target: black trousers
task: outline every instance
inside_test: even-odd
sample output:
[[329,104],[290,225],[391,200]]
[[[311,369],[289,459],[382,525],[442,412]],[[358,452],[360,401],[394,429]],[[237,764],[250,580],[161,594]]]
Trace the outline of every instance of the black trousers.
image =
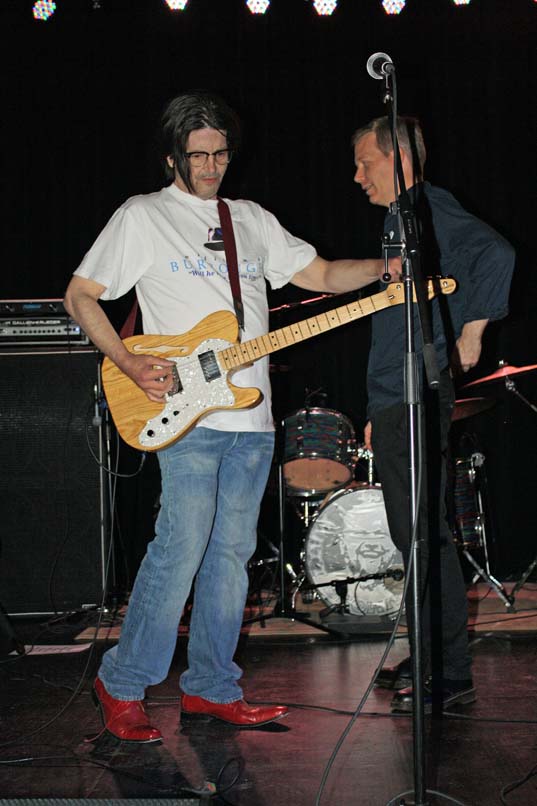
[[[419,529],[422,537],[422,588],[421,603],[423,657],[425,674],[432,673],[435,679],[464,680],[471,678],[471,660],[468,647],[466,589],[456,548],[447,519],[445,498],[448,439],[454,396],[451,379],[447,370],[442,372],[439,392],[427,392],[420,417],[424,439],[421,498],[418,514]],[[405,404],[398,404],[372,415],[372,445],[377,472],[382,486],[390,532],[393,542],[401,552],[407,569],[410,549],[409,500],[409,459],[407,439],[407,412]],[[410,587],[406,603],[407,621],[412,624],[412,592]]]

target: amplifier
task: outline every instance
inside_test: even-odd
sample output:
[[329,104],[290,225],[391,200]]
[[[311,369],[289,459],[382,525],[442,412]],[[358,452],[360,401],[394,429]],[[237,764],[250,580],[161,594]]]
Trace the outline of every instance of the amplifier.
[[7,614],[32,614],[71,611],[99,605],[102,599],[109,543],[106,527],[108,522],[106,484],[103,467],[104,433],[100,422],[94,421],[96,392],[99,388],[100,357],[93,348],[0,349],[0,406],[2,429],[0,447],[0,601]]
[[69,315],[64,307],[62,299],[37,299],[35,300],[0,300],[0,345],[12,346],[35,345],[90,345],[90,340],[82,329]]

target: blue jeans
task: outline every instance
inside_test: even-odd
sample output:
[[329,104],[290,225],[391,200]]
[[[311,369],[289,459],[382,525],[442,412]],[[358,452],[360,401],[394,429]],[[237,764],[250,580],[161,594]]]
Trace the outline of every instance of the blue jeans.
[[242,622],[248,587],[247,563],[255,550],[259,509],[270,469],[275,435],[271,432],[224,432],[198,426],[173,445],[158,454],[162,479],[161,509],[156,524],[156,532],[138,572],[118,644],[104,654],[99,675],[110,695],[119,700],[143,700],[146,686],[157,684],[166,678],[173,657],[180,618],[194,579],[195,583],[188,649],[188,668],[180,677],[182,691],[219,703],[227,703],[242,698],[242,691],[238,683],[243,671],[233,662]]

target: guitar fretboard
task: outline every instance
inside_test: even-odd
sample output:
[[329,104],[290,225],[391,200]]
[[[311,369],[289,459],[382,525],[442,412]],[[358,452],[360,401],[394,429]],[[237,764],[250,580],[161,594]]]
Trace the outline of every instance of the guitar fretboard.
[[[351,303],[285,327],[270,332],[264,335],[222,350],[217,354],[224,367],[228,370],[256,360],[274,352],[366,316],[391,305],[397,295],[389,291],[385,290],[367,298],[356,300]],[[399,292],[403,293],[403,288],[401,284]]]

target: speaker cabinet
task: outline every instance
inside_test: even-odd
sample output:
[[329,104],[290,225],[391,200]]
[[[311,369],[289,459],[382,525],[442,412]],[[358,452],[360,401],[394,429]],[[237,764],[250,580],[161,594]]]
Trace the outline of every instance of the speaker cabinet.
[[0,352],[0,603],[8,614],[61,612],[99,604],[102,596],[106,546],[102,459],[103,445],[99,413],[96,407],[97,394],[100,390],[100,356],[94,349],[66,351]]

